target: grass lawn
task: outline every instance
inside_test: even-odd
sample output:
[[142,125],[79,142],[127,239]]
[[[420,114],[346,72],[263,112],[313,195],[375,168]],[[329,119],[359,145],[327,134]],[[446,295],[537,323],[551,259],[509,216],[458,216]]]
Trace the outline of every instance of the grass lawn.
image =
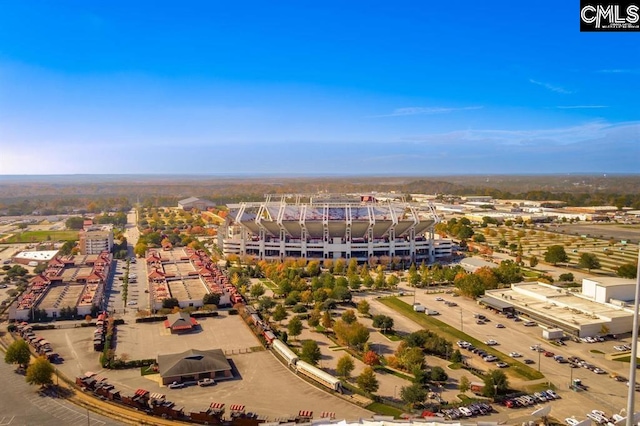
[[[378,299],[380,302],[402,314],[429,330],[454,343],[459,340],[464,340],[469,342],[476,347],[481,348],[488,353],[496,356],[504,360],[505,355],[491,347],[459,330],[431,316],[429,316],[413,311],[412,306],[402,301],[395,297],[388,297],[386,298]],[[528,366],[518,361],[508,359],[504,362],[508,362],[510,366],[506,373],[523,380],[532,380],[544,378],[543,374]]]
[[78,231],[46,231],[27,231],[15,234],[5,241],[7,243],[30,243],[50,241],[73,241],[78,240]]
[[397,418],[404,412],[398,409],[381,403],[375,402],[365,407],[367,409],[381,415],[393,416],[393,417]]

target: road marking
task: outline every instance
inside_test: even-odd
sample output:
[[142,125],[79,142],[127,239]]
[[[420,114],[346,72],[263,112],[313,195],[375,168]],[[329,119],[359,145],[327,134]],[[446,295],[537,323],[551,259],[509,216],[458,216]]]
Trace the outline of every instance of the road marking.
[[7,419],[6,415],[5,417],[4,415],[0,420],[0,426],[5,426],[10,425],[13,420],[14,420],[15,416],[13,416]]

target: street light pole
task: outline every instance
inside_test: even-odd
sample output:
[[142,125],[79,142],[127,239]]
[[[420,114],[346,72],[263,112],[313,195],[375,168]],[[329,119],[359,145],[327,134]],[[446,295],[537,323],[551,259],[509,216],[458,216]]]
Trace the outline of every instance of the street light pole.
[[463,318],[462,309],[460,309],[460,322],[461,324],[460,329],[462,333],[463,331]]
[[538,348],[538,372],[540,372],[540,364],[541,356],[541,352]]
[[634,423],[635,412],[634,407],[636,376],[638,345],[639,312],[640,304],[640,249],[638,255],[637,278],[635,297],[635,301],[633,315],[632,344],[630,362],[629,385],[627,399],[627,415],[626,426],[632,426]]

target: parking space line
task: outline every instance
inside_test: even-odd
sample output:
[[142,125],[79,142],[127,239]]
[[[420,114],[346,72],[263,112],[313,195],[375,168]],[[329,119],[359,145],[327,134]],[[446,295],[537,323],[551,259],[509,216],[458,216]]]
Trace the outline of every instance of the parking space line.
[[13,420],[14,420],[15,416],[11,416],[7,421],[7,416],[3,416],[0,420],[0,426],[6,426],[10,425]]

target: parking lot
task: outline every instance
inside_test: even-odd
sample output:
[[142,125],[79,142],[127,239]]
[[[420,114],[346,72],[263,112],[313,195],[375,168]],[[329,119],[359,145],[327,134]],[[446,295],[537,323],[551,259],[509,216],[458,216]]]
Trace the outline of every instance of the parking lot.
[[202,329],[190,334],[174,335],[167,332],[161,323],[128,324],[118,327],[116,352],[119,357],[126,353],[128,360],[155,358],[161,353],[178,353],[192,348],[204,350],[218,348],[224,350],[235,366],[240,376],[237,380],[218,383],[214,386],[203,388],[193,386],[182,389],[169,389],[158,384],[158,375],[141,376],[140,369],[120,370],[103,370],[99,364],[99,353],[92,350],[92,327],[73,328],[71,323],[61,323],[66,328],[38,331],[37,335],[45,337],[65,361],[56,367],[71,379],[90,370],[106,377],[124,394],[141,388],[166,394],[168,399],[185,407],[186,411],[203,409],[214,401],[230,404],[245,404],[247,409],[272,418],[292,415],[303,409],[317,412],[332,411],[339,417],[352,419],[362,417],[370,417],[371,413],[309,384],[284,367],[269,351],[261,350],[253,353],[250,349],[260,346],[257,339],[238,315],[227,315],[223,312],[221,316],[199,320]]
[[[440,294],[428,294],[423,290],[416,293],[415,300],[423,305],[439,311],[437,319],[449,324],[482,341],[494,340],[498,343],[493,348],[505,354],[499,359],[508,363],[514,360],[508,353],[516,352],[524,356],[519,360],[529,359],[533,362],[530,366],[542,372],[550,383],[554,384],[563,399],[554,403],[553,417],[563,418],[581,414],[576,407],[588,407],[616,413],[626,406],[627,388],[625,384],[609,377],[611,374],[628,377],[630,364],[607,359],[606,355],[615,352],[614,346],[623,345],[629,342],[629,337],[620,341],[610,339],[593,343],[567,341],[564,346],[558,346],[542,338],[542,330],[539,326],[528,327],[524,325],[524,321],[516,322],[479,305],[474,301],[444,293]],[[581,358],[588,364],[601,368],[607,373],[598,374],[586,368],[571,368],[570,363],[561,363],[553,360],[553,355],[560,355],[567,359],[573,356]],[[482,360],[479,356],[463,350],[462,353],[476,365],[485,369],[496,368],[493,364]],[[570,381],[579,377],[589,387],[587,392],[574,392],[569,389]],[[480,313],[489,320],[480,324],[473,315]],[[403,298],[410,305],[413,301],[413,296],[408,296]],[[538,344],[544,350],[540,352],[530,348]],[[453,301],[458,306],[446,306],[445,301]],[[512,384],[518,384],[515,380],[511,379]],[[435,301],[438,296],[443,301]],[[545,351],[552,355],[544,356]],[[499,329],[498,323],[505,327]]]

